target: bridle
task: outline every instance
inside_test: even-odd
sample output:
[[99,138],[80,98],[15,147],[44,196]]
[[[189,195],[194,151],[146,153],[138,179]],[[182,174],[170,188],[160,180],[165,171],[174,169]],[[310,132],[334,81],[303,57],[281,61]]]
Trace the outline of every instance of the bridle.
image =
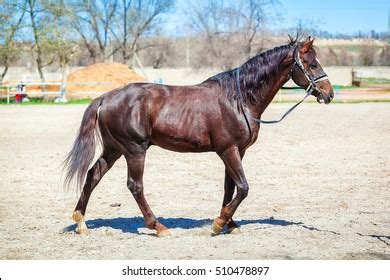
[[[297,67],[302,71],[306,78],[309,83],[308,87],[305,90],[308,95],[315,93],[313,92],[317,92],[321,95],[323,94],[322,93],[318,87],[315,84],[321,81],[328,80],[328,77],[326,73],[324,73],[316,77],[311,77],[310,75],[304,67],[302,61],[301,61],[299,52],[298,47],[297,47],[295,51],[296,55],[294,55],[294,64],[290,72],[290,77],[291,79],[292,72],[295,66],[299,66]],[[317,63],[321,66],[321,65],[318,59],[316,58]]]
[[[328,76],[325,73],[320,75],[321,76],[313,77],[311,76],[304,67],[302,62],[300,58],[298,46],[294,49],[294,62],[292,67],[290,71],[288,80],[291,78],[294,67],[297,66],[303,73],[309,84],[307,88],[305,88],[306,94],[302,100],[301,100],[293,106],[285,113],[282,116],[279,120],[270,120],[272,121],[258,119],[251,116],[251,118],[254,122],[266,124],[270,124],[279,123],[309,96],[316,92],[318,93],[317,100],[320,102],[321,99],[318,98],[321,96],[323,101],[324,99],[323,94],[316,84],[321,81],[328,80]],[[239,76],[240,67],[238,67],[235,72],[237,81],[237,91],[239,96],[241,96],[241,92]],[[249,123],[246,114],[245,116],[245,111],[241,108],[247,123],[250,128]],[[316,58],[318,64],[321,65],[318,59]],[[303,88],[302,86],[298,88]]]

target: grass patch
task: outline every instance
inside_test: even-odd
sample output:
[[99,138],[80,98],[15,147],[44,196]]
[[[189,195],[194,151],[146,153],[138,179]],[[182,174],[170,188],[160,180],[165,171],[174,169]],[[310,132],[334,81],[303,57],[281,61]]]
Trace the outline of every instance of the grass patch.
[[[23,106],[32,105],[73,105],[82,104],[80,105],[88,104],[93,100],[91,99],[72,99],[67,101],[69,102],[65,103],[55,103],[54,100],[45,100],[41,98],[30,98],[30,102],[15,102],[15,100],[10,100],[10,104],[9,105],[19,105]],[[8,105],[7,100],[5,99],[0,99],[0,105]]]
[[389,103],[390,101],[390,99],[374,99],[370,100],[366,99],[360,99],[354,100],[350,99],[352,100],[334,100],[330,103],[333,104],[350,104],[367,103]]
[[[335,99],[328,105],[335,104],[349,104],[368,103],[390,103],[390,99],[357,99],[343,100]],[[298,102],[300,100],[284,100],[280,101],[275,99],[275,100],[272,101],[273,104],[294,104]],[[317,104],[319,103],[315,100],[308,100],[303,103]]]
[[[75,104],[88,104],[94,99],[87,98],[85,99],[76,99],[68,100],[68,102],[66,103],[60,103],[61,104],[65,104],[63,105],[70,104],[68,105]],[[58,103],[54,103],[57,104],[58,104]]]
[[358,89],[360,88],[354,85],[348,86],[337,85],[333,85],[333,87],[335,91],[339,90],[348,89]]
[[[354,85],[345,86],[343,85],[339,85],[335,84],[337,85],[332,85],[334,90],[337,92],[338,90],[351,89],[359,89],[359,87]],[[302,93],[306,91],[303,89],[281,89],[281,93],[284,94],[289,94]]]
[[362,83],[369,84],[374,84],[372,85],[379,84],[390,84],[390,79],[384,78],[366,77],[368,78],[362,78],[361,81]]
[[[9,105],[29,106],[30,105],[64,105],[62,106],[71,105],[88,105],[93,99],[74,99],[70,100],[66,103],[56,103],[52,100],[34,99],[30,99],[30,102],[21,103],[17,103],[12,99]],[[390,99],[358,99],[342,100],[334,99],[330,104],[344,104],[367,103],[386,103],[390,102]],[[276,97],[271,103],[278,104],[293,104],[298,102],[298,99],[294,101],[295,100],[283,100],[279,101]],[[6,99],[0,99],[0,105],[8,105]],[[317,100],[306,100],[305,103],[317,103]]]

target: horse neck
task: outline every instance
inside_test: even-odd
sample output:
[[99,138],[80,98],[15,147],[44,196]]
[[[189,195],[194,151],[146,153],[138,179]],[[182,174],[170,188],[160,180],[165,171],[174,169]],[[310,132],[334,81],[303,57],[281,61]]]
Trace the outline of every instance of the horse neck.
[[289,80],[291,71],[293,64],[293,55],[290,49],[285,51],[289,53],[280,57],[279,61],[273,61],[272,65],[270,65],[271,69],[268,69],[269,76],[267,75],[266,79],[260,79],[255,83],[251,84],[246,88],[243,89],[248,92],[252,92],[253,100],[248,106],[253,116],[260,117],[261,115],[271,102],[277,93],[285,83]]

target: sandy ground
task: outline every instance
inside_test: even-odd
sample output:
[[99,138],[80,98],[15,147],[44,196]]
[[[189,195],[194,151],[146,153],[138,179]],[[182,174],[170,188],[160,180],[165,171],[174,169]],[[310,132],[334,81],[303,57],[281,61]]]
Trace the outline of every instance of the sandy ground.
[[[93,194],[87,210],[87,221],[92,233],[86,237],[74,234],[71,215],[78,198],[75,191],[66,192],[62,189],[60,164],[74,140],[85,106],[0,106],[0,259],[390,259],[390,103],[334,104],[328,105],[304,104],[281,124],[262,127],[259,139],[247,152],[244,165],[250,186],[249,195],[238,210],[235,217],[243,232],[239,235],[224,234],[211,237],[211,222],[219,213],[223,195],[223,165],[214,153],[192,154],[178,154],[154,147],[149,150],[144,179],[147,198],[153,210],[171,230],[172,237],[159,238],[145,228],[140,213],[126,185],[126,167],[123,159],[119,160],[113,168],[103,179]],[[279,117],[291,104],[272,104],[264,118]]]

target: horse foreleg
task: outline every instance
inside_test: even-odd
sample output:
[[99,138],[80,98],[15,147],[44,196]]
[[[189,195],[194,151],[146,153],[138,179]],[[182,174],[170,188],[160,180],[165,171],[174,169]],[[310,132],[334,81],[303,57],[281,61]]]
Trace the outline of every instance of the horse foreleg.
[[[233,146],[225,151],[223,153],[219,154],[225,165],[226,170],[226,174],[230,177],[232,182],[237,186],[237,192],[234,198],[222,208],[220,216],[215,219],[213,223],[213,230],[215,234],[219,234],[225,225],[229,223],[234,227],[237,228],[237,225],[232,221],[232,217],[243,199],[244,200],[248,193],[249,187],[244,172],[241,161],[241,157],[237,147]],[[232,188],[229,188],[227,195],[225,192],[225,196],[224,203],[228,200],[230,193],[232,193]],[[231,181],[230,184],[231,187]]]
[[[223,209],[227,204],[231,202],[233,197],[235,186],[235,184],[228,173],[229,172],[225,169],[224,189],[224,197],[222,205]],[[237,234],[240,232],[239,227],[233,220],[234,219],[231,219],[227,222],[228,232],[233,234]]]
[[89,232],[87,226],[85,222],[85,213],[88,202],[92,192],[99,182],[103,176],[113,165],[120,156],[114,156],[114,153],[107,154],[103,154],[95,163],[89,171],[88,170],[86,181],[81,194],[78,202],[72,216],[73,220],[77,223],[76,233],[83,234],[88,234]]
[[143,181],[144,164],[145,158],[145,154],[140,154],[133,156],[135,155],[126,156],[127,163],[128,167],[128,178],[127,185],[135,199],[144,217],[146,226],[150,229],[155,229],[157,232],[157,236],[161,237],[170,235],[169,230],[162,224],[158,220],[153,213],[145,198],[144,194]]

